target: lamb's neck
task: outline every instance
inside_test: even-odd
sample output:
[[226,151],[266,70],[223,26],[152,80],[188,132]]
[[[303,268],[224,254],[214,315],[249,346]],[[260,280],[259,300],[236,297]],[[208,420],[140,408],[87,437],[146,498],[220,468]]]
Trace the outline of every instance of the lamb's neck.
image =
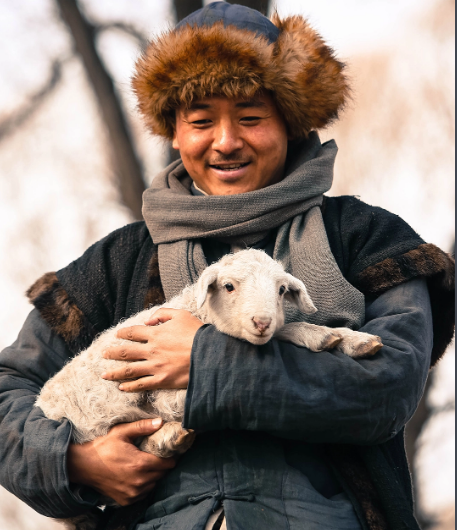
[[207,306],[207,303],[204,303],[200,309],[197,309],[197,300],[196,292],[197,284],[192,285],[188,286],[178,295],[172,299],[168,303],[164,304],[164,307],[168,307],[176,309],[184,309],[191,312],[195,316],[201,320],[205,323],[211,323]]

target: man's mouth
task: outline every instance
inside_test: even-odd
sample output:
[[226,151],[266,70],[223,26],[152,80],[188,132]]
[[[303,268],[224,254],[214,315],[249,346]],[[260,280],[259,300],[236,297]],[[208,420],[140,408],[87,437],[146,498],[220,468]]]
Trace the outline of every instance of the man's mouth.
[[225,171],[235,171],[247,166],[250,163],[248,162],[244,163],[240,163],[222,164],[210,164],[210,167],[214,169]]

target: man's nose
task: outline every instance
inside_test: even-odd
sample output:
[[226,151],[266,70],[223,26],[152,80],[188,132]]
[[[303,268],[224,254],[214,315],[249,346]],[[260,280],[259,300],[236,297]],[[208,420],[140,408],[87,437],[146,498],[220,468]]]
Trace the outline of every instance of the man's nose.
[[221,123],[215,130],[215,134],[212,146],[213,150],[217,151],[226,155],[228,155],[243,148],[244,144],[237,127],[230,123]]

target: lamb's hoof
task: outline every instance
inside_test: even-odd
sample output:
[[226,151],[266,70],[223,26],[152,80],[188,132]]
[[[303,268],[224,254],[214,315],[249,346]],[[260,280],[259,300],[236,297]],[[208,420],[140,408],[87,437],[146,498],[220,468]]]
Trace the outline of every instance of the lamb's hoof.
[[383,346],[381,338],[377,336],[373,336],[370,340],[356,346],[354,350],[353,357],[366,357],[375,355]]
[[181,434],[178,437],[174,443],[175,448],[177,453],[181,454],[187,451],[192,445],[196,437],[195,431],[191,429],[187,430],[183,429]]
[[319,351],[327,351],[333,349],[339,344],[342,342],[343,338],[340,334],[331,333],[325,337],[319,347]]
[[162,458],[168,458],[177,456],[187,451],[191,446],[195,439],[196,435],[194,431],[183,429],[180,423],[176,422],[169,422],[164,424],[162,428],[158,431],[144,439],[140,446],[141,450]]

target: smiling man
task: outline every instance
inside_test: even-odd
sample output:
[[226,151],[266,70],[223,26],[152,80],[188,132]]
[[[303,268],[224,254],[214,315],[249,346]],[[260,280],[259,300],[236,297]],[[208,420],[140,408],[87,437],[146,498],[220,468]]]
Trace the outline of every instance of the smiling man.
[[[98,518],[97,530],[219,530],[278,530],[386,530],[419,529],[414,518],[410,478],[404,450],[403,429],[419,402],[430,366],[437,362],[453,335],[454,261],[433,245],[427,244],[399,217],[350,197],[324,197],[331,186],[337,147],[333,141],[322,144],[316,131],[336,119],[350,92],[342,63],[302,17],[269,19],[248,8],[216,1],[191,15],[176,28],[153,40],[137,63],[133,84],[144,120],[152,132],[172,141],[182,158],[158,174],[144,196],[144,222],[131,224],[107,236],[66,268],[39,279],[27,292],[35,307],[15,343],[0,354],[0,478],[3,485],[41,513],[58,518],[78,517],[78,529],[93,530],[92,515]],[[41,387],[71,356],[89,345],[96,335],[143,308],[163,302],[197,279],[207,265],[242,247],[259,248],[283,263],[288,271],[305,282],[318,312],[308,317],[287,307],[287,320],[348,327],[381,336],[384,346],[374,357],[356,360],[335,351],[317,353],[274,339],[259,347],[227,336],[184,311],[160,310],[149,325],[123,329],[118,335],[129,340],[128,346],[106,350],[105,357],[132,363],[103,375],[106,380],[121,381],[120,392],[134,392],[166,388],[188,388],[183,425],[198,432],[194,445],[179,461],[160,459],[139,451],[134,441],[161,427],[148,421],[115,426],[107,435],[82,445],[71,444],[71,424],[48,420],[34,403]],[[99,510],[100,493],[114,499],[124,508]]]
[[287,126],[279,112],[272,96],[267,93],[261,93],[251,100],[214,97],[193,103],[189,109],[182,105],[177,111],[173,147],[180,150],[182,161],[189,175],[200,190],[210,195],[229,195],[250,192],[276,183],[283,179],[288,145]]

